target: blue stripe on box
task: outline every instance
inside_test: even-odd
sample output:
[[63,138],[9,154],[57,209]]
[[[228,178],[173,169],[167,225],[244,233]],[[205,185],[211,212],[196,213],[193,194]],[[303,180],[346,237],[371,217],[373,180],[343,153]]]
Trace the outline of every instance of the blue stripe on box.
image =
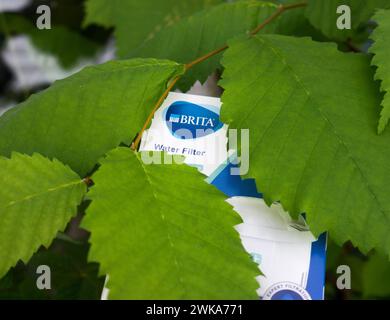
[[319,236],[318,240],[312,243],[310,264],[308,278],[306,288],[313,300],[324,300],[324,289],[326,269],[326,257],[327,237],[327,233],[323,233]]
[[230,173],[232,168],[238,168],[238,166],[232,163],[236,156],[233,156],[228,159],[228,163],[223,164],[211,175],[206,179],[207,182],[213,185],[229,197],[240,196],[245,196],[249,197],[262,198],[262,194],[257,191],[256,183],[254,179],[243,179],[238,175],[231,175]]

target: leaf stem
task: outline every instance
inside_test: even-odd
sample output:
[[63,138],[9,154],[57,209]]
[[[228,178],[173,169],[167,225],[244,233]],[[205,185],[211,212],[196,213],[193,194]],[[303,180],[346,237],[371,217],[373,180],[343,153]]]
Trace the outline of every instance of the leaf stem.
[[157,102],[153,109],[149,115],[140,132],[134,141],[131,146],[131,149],[135,151],[138,150],[138,147],[140,143],[142,136],[144,132],[147,128],[152,120],[155,113],[160,106],[161,106],[165,99],[181,77],[182,76],[176,76],[170,83],[167,87],[167,88]]
[[308,4],[305,2],[300,2],[302,3],[298,3],[287,5],[279,5],[278,9],[269,17],[262,23],[255,28],[251,33],[251,35],[255,35],[260,31],[267,25],[273,21],[286,11],[291,10],[297,8],[305,7]]
[[186,71],[190,69],[194,66],[216,55],[222,52],[228,48],[228,45],[224,45],[224,46],[209,53],[201,57],[200,57],[193,61],[185,65],[185,69]]
[[[157,110],[162,104],[169,93],[185,73],[187,71],[195,66],[200,63],[228,49],[228,45],[227,44],[222,47],[218,49],[212,51],[208,53],[185,65],[185,72],[181,75],[175,77],[170,83],[167,88],[159,99],[151,112],[148,117],[141,130],[132,144],[131,149],[137,151],[144,132],[147,128],[152,120],[154,115]],[[280,4],[274,13],[265,20],[249,33],[251,37],[255,35],[259,32],[265,27],[276,19],[282,14],[287,11],[297,8],[305,7],[308,4],[305,2],[301,2],[299,3],[284,5]]]
[[92,178],[87,176],[87,177],[84,178],[83,181],[87,186],[88,187],[92,186],[93,185],[93,181]]

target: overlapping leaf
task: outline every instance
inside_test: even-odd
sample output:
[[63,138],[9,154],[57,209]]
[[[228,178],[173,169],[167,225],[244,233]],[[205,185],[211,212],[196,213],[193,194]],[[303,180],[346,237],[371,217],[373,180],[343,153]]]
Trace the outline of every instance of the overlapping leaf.
[[108,287],[110,291],[110,298],[123,299],[256,299],[256,290],[258,286],[255,277],[259,271],[243,248],[238,235],[233,226],[241,222],[239,217],[225,201],[223,195],[212,186],[207,184],[197,170],[184,165],[144,165],[140,154],[136,154],[127,148],[119,148],[110,152],[93,178],[95,185],[89,193],[89,197],[92,201],[82,225],[92,233],[90,259],[101,263],[102,272],[109,275]]
[[[240,2],[226,3],[200,12],[160,31],[155,37],[146,42],[139,48],[130,53],[130,57],[153,57],[167,59],[171,59],[183,63],[188,63],[212,51],[225,45],[228,39],[241,34],[244,34],[253,29],[263,21],[267,19],[277,8],[275,4],[258,1],[238,1]],[[184,91],[188,90],[196,80],[203,82],[207,79],[210,74],[220,67],[220,63],[221,53],[203,62],[193,69],[188,71],[185,76],[179,83],[179,87]],[[263,30],[266,32],[272,32],[276,29],[277,23],[268,26]]]
[[[308,5],[306,11],[306,15],[310,22],[326,36],[331,39],[340,41],[344,41],[352,37],[361,24],[368,22],[374,13],[375,9],[390,6],[389,2],[386,0],[368,0],[370,1],[362,0],[308,0]],[[337,8],[342,5],[347,5],[351,10],[351,29],[338,29],[336,23],[341,14],[337,12]]]
[[35,153],[32,157],[24,155],[13,153],[11,159],[0,157],[0,177],[1,181],[0,196],[0,278],[20,259],[26,263],[35,251],[42,245],[48,247],[58,232],[63,230],[71,217],[77,213],[77,207],[80,203],[86,191],[86,185],[76,173],[56,160],[51,161]]
[[285,208],[295,215],[306,211],[308,222],[316,234],[328,230],[339,243],[350,240],[365,252],[374,246],[390,255],[390,183],[390,153],[390,132],[379,136],[375,133],[379,106],[378,87],[373,81],[368,57],[358,54],[347,54],[339,52],[334,45],[317,43],[305,38],[264,35],[252,39],[232,42],[223,59],[225,70],[221,84],[225,90],[223,97],[222,120],[234,127],[250,129],[250,175],[255,177],[260,190],[264,193],[268,204],[279,199]]
[[85,24],[96,23],[108,27],[115,27],[115,32],[119,56],[124,57],[132,50],[136,48],[145,40],[151,37],[162,28],[175,22],[197,11],[209,6],[223,2],[223,0],[187,0],[183,1],[171,0],[145,0],[141,1],[137,0],[88,0],[86,7],[86,17]]
[[130,143],[142,126],[147,116],[162,93],[165,89],[167,83],[174,75],[183,71],[183,67],[177,63],[152,59],[136,59],[124,61],[114,61],[101,65],[86,68],[80,72],[64,80],[58,81],[48,89],[31,97],[26,101],[4,114],[0,119],[0,155],[8,156],[13,150],[29,154],[38,152],[48,157],[55,157],[83,176],[93,169],[99,158],[122,142]]
[[370,52],[374,54],[372,61],[373,65],[377,66],[375,79],[381,80],[381,88],[385,95],[382,103],[383,109],[382,109],[378,127],[378,132],[381,133],[385,128],[390,118],[390,96],[388,92],[390,89],[390,63],[388,58],[390,50],[390,10],[379,10],[372,19],[379,24],[371,36],[374,41],[374,45],[370,48]]

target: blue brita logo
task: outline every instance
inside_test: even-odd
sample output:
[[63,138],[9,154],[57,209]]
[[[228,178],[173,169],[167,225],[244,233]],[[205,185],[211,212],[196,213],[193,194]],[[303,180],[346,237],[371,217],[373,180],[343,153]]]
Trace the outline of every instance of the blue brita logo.
[[182,101],[178,101],[169,106],[165,115],[165,119],[168,127],[173,135],[181,139],[192,139],[202,137],[213,133],[220,129],[224,125],[220,121],[218,113],[213,111],[208,108],[188,102]]

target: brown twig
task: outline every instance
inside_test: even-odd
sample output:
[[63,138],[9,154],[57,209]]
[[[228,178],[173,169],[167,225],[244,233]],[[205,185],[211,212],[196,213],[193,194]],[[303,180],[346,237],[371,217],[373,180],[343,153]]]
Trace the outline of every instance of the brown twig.
[[137,150],[143,134],[149,125],[149,124],[152,120],[154,115],[157,110],[161,105],[170,92],[177,82],[181,77],[182,76],[176,76],[171,82],[158,101],[149,115],[140,132],[137,136],[134,142],[131,146],[132,151],[133,150]]
[[262,23],[254,29],[251,33],[251,35],[255,35],[260,31],[267,25],[273,21],[286,11],[291,10],[297,8],[305,7],[307,4],[306,2],[303,2],[294,4],[286,5],[279,5],[278,9],[268,18]]
[[348,48],[351,52],[357,53],[361,53],[361,50],[354,45],[351,38],[348,38],[346,42],[345,43]]
[[[169,93],[185,73],[187,71],[192,68],[196,65],[228,49],[228,45],[224,45],[224,46],[218,49],[212,51],[208,53],[185,65],[185,72],[173,79],[158,101],[149,115],[141,130],[132,144],[130,148],[137,151],[144,132],[147,128],[152,120],[154,115],[157,110],[162,104]],[[297,8],[305,7],[307,4],[305,1],[300,3],[293,4],[287,5],[279,5],[276,11],[269,17],[250,32],[250,36],[253,36],[260,32],[265,27],[276,19],[282,14],[287,11]]]
[[209,53],[185,65],[185,69],[186,71],[190,69],[196,65],[218,54],[222,52],[228,48],[228,45],[224,45],[224,46]]
[[87,186],[88,187],[92,186],[93,184],[93,179],[92,181],[91,177],[85,177],[83,180],[83,181]]

